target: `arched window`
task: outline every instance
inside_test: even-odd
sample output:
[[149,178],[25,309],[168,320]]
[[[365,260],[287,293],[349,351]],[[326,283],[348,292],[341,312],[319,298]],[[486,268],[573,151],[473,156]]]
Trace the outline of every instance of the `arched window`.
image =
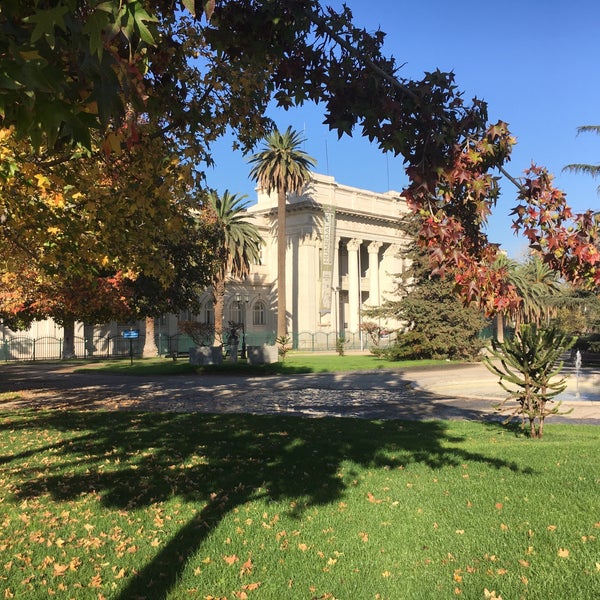
[[266,308],[264,302],[259,300],[254,304],[253,309],[253,324],[258,326],[265,325],[266,315]]

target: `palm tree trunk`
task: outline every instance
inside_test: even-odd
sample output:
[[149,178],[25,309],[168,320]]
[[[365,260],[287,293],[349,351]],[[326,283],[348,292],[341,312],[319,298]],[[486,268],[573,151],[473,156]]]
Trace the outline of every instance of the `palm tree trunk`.
[[496,315],[496,338],[499,343],[504,343],[504,311],[498,311]]
[[286,190],[282,188],[278,190],[278,200],[277,223],[278,230],[277,237],[277,333],[277,337],[282,337],[287,335],[287,320],[286,297],[286,196]]
[[145,339],[142,354],[143,357],[156,357],[158,354],[158,348],[155,341],[155,322],[154,317],[146,317],[145,322]]
[[215,282],[213,291],[214,301],[214,340],[213,345],[217,347],[222,345],[223,341],[223,326],[224,304],[225,286],[224,275]]

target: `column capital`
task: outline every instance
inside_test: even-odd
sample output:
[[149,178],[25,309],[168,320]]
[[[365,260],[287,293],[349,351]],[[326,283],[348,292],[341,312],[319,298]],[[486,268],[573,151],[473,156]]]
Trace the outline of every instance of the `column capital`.
[[383,242],[377,241],[372,241],[368,246],[368,252],[369,254],[374,253],[378,253],[379,250],[383,244]]
[[348,250],[351,251],[357,251],[362,243],[361,239],[354,238],[354,239],[349,240],[346,245]]

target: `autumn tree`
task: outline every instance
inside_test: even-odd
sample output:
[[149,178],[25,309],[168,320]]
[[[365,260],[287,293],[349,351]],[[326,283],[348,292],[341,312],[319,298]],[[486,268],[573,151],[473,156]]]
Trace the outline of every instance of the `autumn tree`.
[[50,5],[29,1],[6,0],[0,7],[0,99],[0,113],[5,127],[14,126],[19,137],[26,137],[51,160],[76,158],[81,146],[94,153],[97,149],[90,131],[99,131],[104,151],[110,154],[140,141],[140,121],[146,118],[173,143],[185,160],[194,160],[199,172],[211,161],[210,144],[230,127],[247,150],[273,127],[264,113],[271,100],[285,109],[309,101],[322,105],[325,123],[341,135],[359,132],[384,150],[404,156],[409,183],[403,194],[420,219],[419,238],[430,257],[433,272],[450,276],[466,302],[475,302],[488,313],[512,307],[520,302],[515,290],[506,283],[506,272],[495,267],[498,250],[483,233],[486,222],[498,199],[500,176],[505,175],[518,191],[513,225],[551,268],[576,285],[592,288],[600,283],[600,215],[591,211],[575,216],[545,169],[534,164],[521,178],[511,176],[505,168],[515,141],[505,122],[489,123],[486,102],[464,99],[452,73],[430,72],[417,79],[401,78],[396,60],[383,54],[384,32],[369,33],[354,24],[347,6],[338,12],[314,0],[183,0],[172,5],[158,0],[104,1],[57,0]]
[[[115,319],[124,320],[159,314],[167,309],[183,308],[209,283],[214,269],[218,236],[212,216],[201,210],[189,192],[192,188],[189,168],[167,149],[164,138],[147,136],[132,148],[108,156],[92,155],[69,161],[47,162],[40,157],[26,140],[17,140],[12,130],[5,130],[0,139],[0,150],[14,166],[0,181],[0,211],[2,215],[0,261],[4,286],[0,288],[0,310],[15,324],[50,316],[65,327],[65,338],[71,340],[75,319],[95,323]],[[70,344],[65,346],[66,357],[73,352]]]

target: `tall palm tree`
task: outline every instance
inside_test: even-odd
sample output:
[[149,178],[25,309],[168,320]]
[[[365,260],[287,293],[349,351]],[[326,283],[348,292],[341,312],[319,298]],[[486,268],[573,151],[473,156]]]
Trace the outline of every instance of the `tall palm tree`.
[[297,132],[288,127],[284,133],[275,130],[265,138],[265,147],[248,160],[253,165],[250,175],[265,192],[277,191],[278,197],[277,222],[277,315],[277,337],[287,336],[286,281],[286,202],[287,194],[293,192],[300,193],[310,178],[310,167],[315,165],[317,161],[299,148],[305,140]]
[[208,194],[207,203],[214,211],[223,231],[223,260],[213,279],[213,289],[215,324],[215,345],[220,345],[222,341],[225,286],[227,275],[237,278],[242,278],[248,274],[251,264],[259,261],[261,247],[264,242],[258,230],[255,225],[245,220],[246,214],[245,196],[238,196],[227,191],[221,196],[214,190]]
[[[600,165],[594,165],[582,163],[567,164],[563,169],[563,171],[567,171],[586,174],[596,178],[600,177]],[[585,125],[577,128],[577,134],[589,132],[600,135],[600,125]],[[600,185],[598,190],[600,193]]]

